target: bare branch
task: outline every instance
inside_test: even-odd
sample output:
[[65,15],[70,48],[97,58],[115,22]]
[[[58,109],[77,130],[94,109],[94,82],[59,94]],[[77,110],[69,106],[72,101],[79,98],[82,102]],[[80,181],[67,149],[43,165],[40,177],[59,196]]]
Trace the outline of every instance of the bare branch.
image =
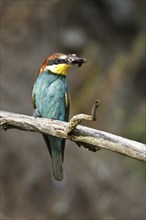
[[72,131],[70,135],[65,131],[67,131],[70,124],[70,123],[60,121],[56,120],[41,118],[35,118],[31,116],[28,116],[20,114],[13,113],[2,111],[0,111],[0,127],[5,130],[9,129],[10,128],[16,128],[21,130],[37,132],[41,133],[48,134],[59,137],[68,139],[77,143],[81,146],[82,145],[90,150],[95,151],[99,150],[99,147],[122,154],[126,155],[133,158],[143,161],[146,161],[146,147],[144,144],[131,140],[112,134],[83,126],[79,125],[73,130]]
[[96,100],[94,103],[92,110],[92,115],[80,114],[73,116],[71,120],[70,119],[69,124],[66,130],[65,131],[67,135],[68,133],[68,135],[75,129],[77,125],[81,123],[83,120],[94,121],[96,120],[96,115],[97,109],[99,106],[99,100]]

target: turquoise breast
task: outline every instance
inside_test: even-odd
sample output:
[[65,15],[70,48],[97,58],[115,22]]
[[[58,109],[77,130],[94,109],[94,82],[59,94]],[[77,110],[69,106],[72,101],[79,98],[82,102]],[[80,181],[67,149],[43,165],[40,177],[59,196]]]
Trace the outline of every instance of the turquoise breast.
[[51,74],[46,71],[40,74],[40,75],[36,80],[35,84],[34,85],[33,92],[35,97],[35,101],[36,107],[41,116],[47,118],[51,118],[60,120],[64,121],[66,117],[66,106],[65,95],[67,92],[67,86],[66,77],[61,75]]

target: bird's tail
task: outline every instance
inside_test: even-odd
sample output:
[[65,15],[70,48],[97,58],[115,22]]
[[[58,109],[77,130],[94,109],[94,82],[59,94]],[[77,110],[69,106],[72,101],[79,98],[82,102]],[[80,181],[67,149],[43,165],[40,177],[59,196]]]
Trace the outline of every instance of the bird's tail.
[[52,165],[53,175],[56,180],[61,181],[63,178],[63,171],[62,160],[62,156],[60,153],[59,155],[58,155],[53,156],[52,154]]
[[45,135],[43,135],[44,138],[47,145],[47,147],[50,153],[50,155],[52,159],[52,165],[53,175],[56,180],[61,181],[63,178],[63,159],[64,149],[65,141],[62,139],[56,137]]

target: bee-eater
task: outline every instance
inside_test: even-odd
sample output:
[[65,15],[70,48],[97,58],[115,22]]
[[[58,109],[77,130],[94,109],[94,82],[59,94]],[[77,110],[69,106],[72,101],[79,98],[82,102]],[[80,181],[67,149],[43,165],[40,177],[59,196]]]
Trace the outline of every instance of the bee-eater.
[[[70,67],[74,64],[78,64],[80,67],[86,60],[82,58],[77,57],[76,54],[71,54],[67,55],[60,53],[55,53],[47,58],[39,69],[38,72],[38,76],[34,84],[33,89],[32,96],[33,104],[35,109],[34,114],[35,117],[40,117],[59,120],[64,121],[68,121],[69,113],[69,103],[68,88],[66,78],[67,72]],[[65,139],[49,135],[43,135],[43,136],[52,159],[52,163],[53,175],[55,179],[61,181],[63,178],[63,169],[62,167],[64,155]]]

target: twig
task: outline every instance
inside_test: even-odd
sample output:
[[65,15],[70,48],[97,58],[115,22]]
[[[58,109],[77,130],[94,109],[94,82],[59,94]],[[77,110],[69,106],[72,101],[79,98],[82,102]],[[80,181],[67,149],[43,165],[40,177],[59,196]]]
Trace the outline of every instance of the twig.
[[83,120],[94,121],[96,120],[96,115],[97,109],[99,106],[99,102],[100,101],[96,100],[93,105],[92,111],[92,115],[82,114],[80,114],[73,116],[69,122],[69,124],[65,131],[67,135],[70,135],[72,131],[76,128],[76,126],[82,122]]
[[[93,105],[92,111],[92,115],[82,114],[80,114],[73,116],[69,122],[69,124],[65,130],[65,132],[67,135],[71,135],[72,133],[75,129],[83,120],[94,121],[96,120],[96,116],[97,108],[99,107],[99,103],[101,103],[97,100],[96,100]],[[97,145],[95,149],[95,146],[87,143],[81,142],[76,142],[75,140],[75,142],[79,147],[83,147],[82,146],[91,151],[96,152],[96,151],[101,149],[102,148],[98,146]]]
[[107,149],[118,153],[123,154],[128,156],[142,161],[146,161],[146,148],[144,144],[131,140],[118,136],[102,131],[97,130],[83,126],[79,125],[72,131],[71,135],[67,135],[65,131],[69,125],[69,123],[60,121],[42,118],[35,118],[31,116],[29,116],[2,111],[0,111],[0,125],[2,129],[16,128],[21,130],[37,132],[41,133],[48,134],[59,137],[69,139],[78,143],[84,143],[87,147],[88,145],[89,150],[95,151],[98,150],[99,145],[102,149]]

